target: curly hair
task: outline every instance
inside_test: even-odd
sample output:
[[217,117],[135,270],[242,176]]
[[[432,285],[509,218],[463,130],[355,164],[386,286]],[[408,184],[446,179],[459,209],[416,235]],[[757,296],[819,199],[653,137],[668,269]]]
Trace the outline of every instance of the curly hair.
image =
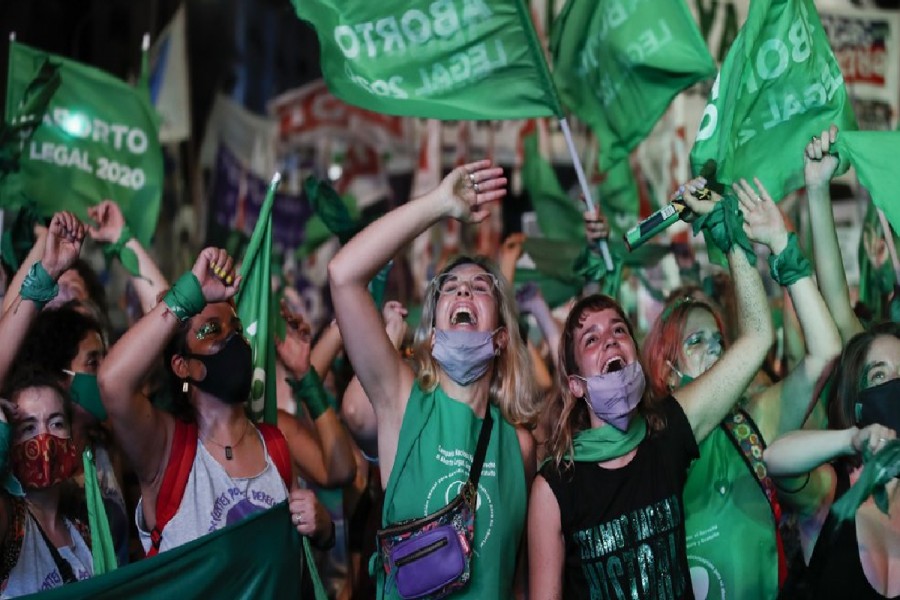
[[70,306],[64,306],[59,308],[43,310],[37,316],[29,329],[25,339],[16,359],[14,369],[21,368],[25,365],[37,365],[53,373],[61,373],[64,369],[68,369],[78,353],[81,341],[91,332],[96,332],[103,338],[102,326],[92,318]]
[[472,264],[493,275],[499,284],[492,291],[498,310],[499,323],[506,328],[509,343],[496,359],[489,393],[490,401],[498,406],[506,420],[516,426],[532,427],[536,421],[540,406],[539,397],[533,377],[526,345],[520,335],[517,314],[508,283],[493,263],[480,256],[459,256],[448,262],[447,266],[427,285],[421,321],[416,331],[414,339],[413,357],[418,381],[423,390],[430,391],[437,387],[439,380],[439,366],[432,357],[431,340],[434,329],[435,310],[440,293],[438,288],[440,276],[462,265]]

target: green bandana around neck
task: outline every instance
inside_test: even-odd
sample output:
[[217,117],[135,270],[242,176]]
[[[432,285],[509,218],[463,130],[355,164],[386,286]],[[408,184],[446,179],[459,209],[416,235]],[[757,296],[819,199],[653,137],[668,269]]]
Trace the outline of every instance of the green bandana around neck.
[[[645,418],[639,414],[632,419],[626,432],[622,432],[613,426],[607,425],[602,427],[583,430],[576,435],[573,441],[574,455],[571,459],[577,462],[601,462],[620,457],[635,449],[646,436],[647,432],[647,424]],[[570,459],[567,455],[564,459]]]

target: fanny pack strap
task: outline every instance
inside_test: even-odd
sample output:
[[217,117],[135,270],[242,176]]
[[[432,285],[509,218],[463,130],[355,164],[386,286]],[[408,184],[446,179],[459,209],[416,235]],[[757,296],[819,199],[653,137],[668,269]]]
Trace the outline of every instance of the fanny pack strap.
[[492,417],[490,404],[488,404],[483,421],[469,473],[468,477],[467,484],[472,495],[468,500],[474,512],[475,505],[474,500],[477,493],[478,485],[490,437],[492,426]]

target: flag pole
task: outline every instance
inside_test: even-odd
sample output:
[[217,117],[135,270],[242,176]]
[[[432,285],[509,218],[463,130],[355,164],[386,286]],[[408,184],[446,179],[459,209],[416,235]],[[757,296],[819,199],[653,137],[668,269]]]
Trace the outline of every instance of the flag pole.
[[[578,179],[588,211],[594,212],[595,206],[590,190],[585,173],[577,153],[568,123],[565,117],[561,117],[559,121]],[[597,247],[602,255],[607,271],[610,272],[614,270],[614,266],[606,239],[600,239],[597,243]]]

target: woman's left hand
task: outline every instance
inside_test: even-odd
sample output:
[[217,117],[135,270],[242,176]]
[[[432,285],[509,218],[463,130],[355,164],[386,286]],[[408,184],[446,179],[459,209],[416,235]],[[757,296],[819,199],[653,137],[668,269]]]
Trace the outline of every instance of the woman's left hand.
[[744,217],[744,231],[751,240],[766,245],[774,255],[780,254],[787,245],[788,233],[782,214],[761,182],[758,178],[754,178],[754,182],[759,191],[758,195],[751,185],[743,178],[732,186],[739,200],[740,209]]
[[485,204],[501,199],[506,193],[507,180],[503,175],[503,169],[491,166],[491,160],[483,160],[464,165],[455,169],[443,179],[438,189],[441,198],[447,205],[447,215],[462,221],[476,223],[483,221],[489,214]]
[[313,491],[308,489],[296,489],[290,493],[289,502],[289,509],[291,513],[291,522],[300,534],[311,537],[316,542],[322,542],[330,535],[331,519],[326,509],[317,499]]
[[276,337],[276,350],[278,357],[294,379],[302,379],[308,371],[310,366],[311,328],[304,320],[301,314],[292,312],[283,298],[281,304],[281,314],[287,323],[285,339],[282,340]]

